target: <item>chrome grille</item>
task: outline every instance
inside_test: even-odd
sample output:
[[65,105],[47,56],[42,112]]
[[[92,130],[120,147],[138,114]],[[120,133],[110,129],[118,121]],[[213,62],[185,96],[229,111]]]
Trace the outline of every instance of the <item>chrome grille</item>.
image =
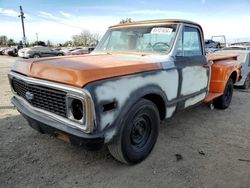
[[[59,115],[65,117],[67,116],[66,111],[66,92],[42,86],[30,84],[18,79],[14,78],[11,81],[13,89],[17,94],[23,98],[33,106]],[[33,96],[31,98],[27,97],[27,93]]]

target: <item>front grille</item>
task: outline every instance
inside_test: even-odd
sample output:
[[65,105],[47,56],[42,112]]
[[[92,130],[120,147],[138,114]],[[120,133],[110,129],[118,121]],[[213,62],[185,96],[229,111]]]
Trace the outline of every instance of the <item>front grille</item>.
[[[27,83],[21,80],[14,78],[12,80],[12,85],[13,89],[17,94],[23,98],[33,106],[42,109],[56,114],[61,116],[66,117],[66,92],[42,86],[35,85]],[[27,99],[27,94],[28,94],[32,95],[32,99]]]

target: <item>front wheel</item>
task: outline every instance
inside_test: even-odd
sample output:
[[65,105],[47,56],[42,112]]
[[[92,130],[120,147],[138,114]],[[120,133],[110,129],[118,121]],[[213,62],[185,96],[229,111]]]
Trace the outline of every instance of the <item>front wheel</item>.
[[138,163],[142,161],[149,155],[155,144],[157,140],[159,129],[160,119],[158,110],[154,103],[148,100],[144,99],[140,99],[137,103],[135,103],[126,116],[122,124],[118,135],[114,139],[108,146],[109,151],[115,158],[121,162],[129,164],[134,164]]
[[225,109],[229,107],[232,99],[233,93],[233,88],[234,84],[232,79],[230,78],[227,83],[225,88],[224,91],[223,95],[216,99],[215,99],[213,103],[214,103],[215,108],[221,109]]

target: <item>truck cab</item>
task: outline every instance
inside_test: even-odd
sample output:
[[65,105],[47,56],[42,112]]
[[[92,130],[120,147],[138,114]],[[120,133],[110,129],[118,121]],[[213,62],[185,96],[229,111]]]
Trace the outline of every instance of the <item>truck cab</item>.
[[202,28],[199,24],[183,20],[153,20],[115,25],[110,27],[96,48],[91,54],[74,57],[70,56],[66,57],[43,58],[34,60],[17,61],[9,74],[10,84],[14,94],[12,102],[28,121],[30,126],[43,133],[48,133],[66,141],[83,146],[88,149],[98,148],[103,145],[107,145],[110,152],[116,159],[124,163],[131,164],[139,163],[149,155],[157,140],[160,121],[173,117],[174,114],[203,102],[212,103],[218,108],[225,109],[230,105],[233,93],[233,84],[240,79],[240,68],[236,62],[237,56],[206,56],[204,48],[204,40]]

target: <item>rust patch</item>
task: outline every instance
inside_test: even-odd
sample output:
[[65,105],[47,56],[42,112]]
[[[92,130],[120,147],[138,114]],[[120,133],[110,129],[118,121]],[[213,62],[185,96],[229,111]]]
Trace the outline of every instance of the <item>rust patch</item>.
[[56,132],[55,135],[55,137],[66,142],[70,143],[70,139],[68,135],[65,134],[60,132]]

